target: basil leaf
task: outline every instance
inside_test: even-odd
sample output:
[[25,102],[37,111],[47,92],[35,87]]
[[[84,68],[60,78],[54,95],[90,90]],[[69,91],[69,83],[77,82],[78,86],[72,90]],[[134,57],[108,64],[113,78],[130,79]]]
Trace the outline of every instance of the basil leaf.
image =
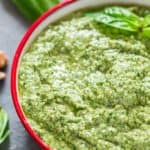
[[139,27],[140,25],[141,18],[132,12],[127,9],[120,7],[110,7],[105,9],[104,8],[104,13],[108,15],[113,17],[118,18],[125,20],[129,21],[127,22],[132,22],[135,26]]
[[0,107],[0,144],[7,138],[9,134],[8,121],[8,116],[6,112]]
[[6,131],[0,139],[0,144],[2,144],[6,139],[9,135],[10,131],[9,133],[9,128],[7,128]]
[[150,15],[148,15],[144,17],[144,19],[143,26],[146,27],[150,26]]
[[114,27],[119,29],[133,32],[137,32],[138,29],[134,26],[135,25],[130,22],[131,21],[126,20],[126,21],[120,18],[117,18],[110,16],[107,15],[102,13],[103,14],[98,14],[100,15],[96,17],[95,20],[100,23],[102,23],[106,25]]
[[105,8],[105,9],[99,12],[93,13],[88,13],[85,15],[94,19],[94,20],[100,23],[102,23],[109,26],[113,26],[112,27],[127,31],[133,32],[137,32],[141,26],[141,18],[137,16],[137,15],[126,9],[121,7],[108,7],[110,8]]
[[142,35],[148,38],[150,38],[150,27],[145,27],[147,28],[143,28]]

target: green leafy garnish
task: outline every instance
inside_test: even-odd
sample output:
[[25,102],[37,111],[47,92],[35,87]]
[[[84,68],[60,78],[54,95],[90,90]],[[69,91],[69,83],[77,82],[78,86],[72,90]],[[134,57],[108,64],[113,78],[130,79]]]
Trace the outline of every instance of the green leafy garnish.
[[8,136],[9,134],[8,120],[8,116],[6,112],[0,107],[0,144],[3,143]]
[[144,19],[143,26],[146,27],[150,27],[150,15],[148,15],[144,17]]
[[36,20],[39,16],[51,7],[57,4],[58,2],[59,4],[59,0],[12,0],[17,7],[20,11],[28,20],[32,21]]
[[121,7],[117,7],[113,6],[114,7],[105,8],[104,10],[97,12],[86,13],[86,17],[87,16],[91,18],[97,22],[103,24],[107,25],[107,26],[122,30],[124,31],[136,33],[139,33],[146,37],[150,38],[150,15],[145,16],[145,18],[138,16],[129,10]]
[[145,27],[147,28],[143,28],[142,34],[144,34],[142,35],[148,38],[150,38],[150,27]]

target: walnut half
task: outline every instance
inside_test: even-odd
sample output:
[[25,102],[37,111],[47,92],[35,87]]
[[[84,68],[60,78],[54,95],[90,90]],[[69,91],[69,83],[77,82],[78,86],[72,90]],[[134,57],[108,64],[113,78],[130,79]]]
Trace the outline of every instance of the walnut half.
[[[0,52],[0,69],[4,68],[7,64],[8,60],[8,59],[5,53],[1,51]],[[5,73],[0,71],[0,80],[4,79],[6,76],[6,74]]]
[[4,79],[6,76],[7,75],[3,72],[0,72],[0,80]]
[[8,59],[5,53],[1,51],[0,52],[0,69],[6,66],[7,64]]

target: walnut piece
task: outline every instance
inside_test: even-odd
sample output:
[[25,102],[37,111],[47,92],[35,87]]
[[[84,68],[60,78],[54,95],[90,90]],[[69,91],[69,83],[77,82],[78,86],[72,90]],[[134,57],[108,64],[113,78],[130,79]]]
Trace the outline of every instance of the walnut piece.
[[0,72],[0,80],[4,79],[6,76],[7,75],[3,72]]
[[6,66],[7,64],[8,59],[5,53],[1,51],[0,52],[0,69]]
[[[8,59],[5,53],[1,51],[0,52],[0,69],[4,68],[7,64],[8,60]],[[6,76],[6,74],[5,73],[0,71],[0,80],[4,79]]]

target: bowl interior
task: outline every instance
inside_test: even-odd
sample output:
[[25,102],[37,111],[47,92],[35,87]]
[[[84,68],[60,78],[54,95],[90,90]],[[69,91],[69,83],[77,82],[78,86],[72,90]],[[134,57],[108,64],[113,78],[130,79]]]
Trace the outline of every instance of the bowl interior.
[[[83,0],[79,1],[71,0],[71,1],[64,5],[61,5],[53,10],[54,11],[48,11],[46,14],[48,15],[43,19],[39,20],[39,23],[37,19],[36,25],[34,25],[29,29],[24,38],[21,42],[20,45],[21,48],[18,47],[18,49],[15,55],[17,59],[13,62],[13,64],[12,71],[15,66],[16,70],[13,74],[13,70],[12,73],[12,80],[14,80],[14,84],[12,86],[13,89],[15,92],[12,92],[13,99],[16,99],[13,101],[18,101],[15,105],[17,111],[17,109],[19,109],[21,110],[21,106],[19,103],[18,82],[18,72],[21,59],[23,55],[30,45],[40,32],[44,30],[48,25],[49,24],[55,22],[65,16],[71,13],[72,12],[82,9],[96,7],[100,6],[113,4],[130,5],[134,4],[135,5],[142,5],[150,7],[150,1],[148,0],[107,0],[104,1],[100,0]],[[18,112],[23,114],[23,113],[23,111],[18,111]],[[30,126],[27,127],[24,122],[24,126],[27,128]],[[16,91],[16,95],[15,97],[14,94]],[[23,115],[22,116],[20,115],[21,117],[19,118],[23,118]],[[26,122],[28,121],[26,120],[23,121]],[[15,84],[15,87],[13,87],[13,86]],[[29,131],[28,129],[29,133],[31,130]],[[35,136],[37,135],[32,135]],[[43,144],[45,143],[40,143]],[[19,51],[21,52],[18,52]]]

